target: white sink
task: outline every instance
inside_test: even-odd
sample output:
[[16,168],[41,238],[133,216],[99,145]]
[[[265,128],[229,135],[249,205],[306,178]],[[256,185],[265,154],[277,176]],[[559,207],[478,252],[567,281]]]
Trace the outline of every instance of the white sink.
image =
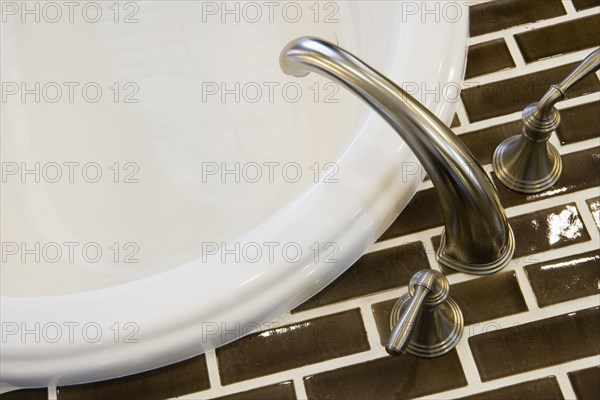
[[[418,162],[395,132],[358,99],[315,74],[301,80],[284,75],[278,64],[280,50],[292,39],[311,34],[339,44],[406,88],[446,122],[451,121],[464,68],[468,20],[466,9],[445,10],[443,17],[413,11],[401,2],[320,2],[317,14],[312,2],[280,3],[273,10],[262,3],[240,3],[232,15],[223,11],[220,2],[125,2],[116,14],[111,2],[102,5],[102,16],[93,24],[97,10],[74,10],[70,23],[67,7],[58,23],[54,10],[40,10],[41,22],[21,21],[22,9],[4,13],[0,50],[2,75],[1,132],[2,183],[1,198],[2,265],[0,271],[2,339],[0,369],[3,388],[72,384],[107,379],[151,369],[192,357],[260,327],[317,293],[353,263],[395,219],[417,189],[422,177],[414,171]],[[97,87],[103,91],[100,100],[94,103]],[[22,172],[37,167],[40,175]],[[237,168],[240,175],[220,173]]]

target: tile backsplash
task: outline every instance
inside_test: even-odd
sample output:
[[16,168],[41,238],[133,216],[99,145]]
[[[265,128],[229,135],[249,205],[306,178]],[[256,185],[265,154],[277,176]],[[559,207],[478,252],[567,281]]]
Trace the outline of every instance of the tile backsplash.
[[451,284],[450,294],[459,304],[465,317],[465,331],[459,345],[451,352],[435,359],[421,359],[408,355],[388,357],[382,345],[390,331],[389,314],[396,299],[406,292],[406,286],[413,273],[424,268],[439,269],[434,254],[442,230],[443,216],[435,190],[427,179],[400,216],[361,259],[320,293],[279,319],[275,328],[255,333],[193,359],[152,371],[104,382],[50,389],[24,390],[1,395],[0,399],[158,399],[179,397],[186,399],[405,399],[409,398],[522,399],[600,399],[600,163],[600,81],[596,74],[575,85],[566,100],[558,104],[563,123],[551,140],[562,154],[564,166],[560,181],[541,194],[525,195],[510,191],[499,183],[490,168],[493,150],[502,140],[519,132],[521,110],[528,104],[539,99],[552,83],[560,82],[594,47],[600,46],[600,0],[491,0],[470,6],[471,29],[466,81],[452,126],[486,169],[496,186],[516,237],[515,259],[501,272],[481,278],[443,269]]

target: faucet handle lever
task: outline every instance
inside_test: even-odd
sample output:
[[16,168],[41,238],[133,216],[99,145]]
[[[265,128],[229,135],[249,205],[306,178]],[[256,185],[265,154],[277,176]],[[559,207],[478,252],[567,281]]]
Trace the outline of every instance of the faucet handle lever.
[[448,297],[449,284],[446,278],[438,271],[428,269],[417,272],[410,280],[407,294],[398,299],[392,310],[390,317],[390,327],[392,331],[385,349],[391,355],[399,355],[405,352],[421,357],[431,358],[445,354],[454,348],[459,341],[463,331],[463,316],[456,302]]

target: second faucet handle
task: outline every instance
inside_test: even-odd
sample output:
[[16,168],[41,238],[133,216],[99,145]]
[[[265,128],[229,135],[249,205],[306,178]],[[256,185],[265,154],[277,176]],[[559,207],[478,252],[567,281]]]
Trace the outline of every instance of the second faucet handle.
[[461,338],[464,326],[462,313],[455,301],[448,297],[449,284],[444,275],[437,271],[429,269],[425,269],[417,272],[411,279],[408,286],[409,293],[399,298],[392,310],[390,317],[390,327],[392,331],[385,349],[391,355],[399,355],[405,352],[421,357],[431,358],[445,354],[454,348]]

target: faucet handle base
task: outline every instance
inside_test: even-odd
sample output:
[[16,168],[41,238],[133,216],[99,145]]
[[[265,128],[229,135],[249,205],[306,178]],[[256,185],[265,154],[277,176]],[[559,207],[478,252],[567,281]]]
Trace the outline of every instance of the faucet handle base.
[[396,349],[388,344],[385,349],[392,355],[398,355],[404,352],[423,358],[434,358],[445,354],[452,350],[459,342],[464,328],[464,322],[462,313],[457,303],[448,296],[448,283],[445,277],[437,271],[426,269],[425,274],[431,275],[443,285],[440,293],[433,292],[422,304],[421,310],[416,314],[414,319],[408,321],[403,319],[417,292],[413,283],[415,276],[409,284],[409,292],[399,298],[392,309],[390,316],[390,330],[395,330],[398,323],[415,324],[411,328],[410,340],[402,350]]

